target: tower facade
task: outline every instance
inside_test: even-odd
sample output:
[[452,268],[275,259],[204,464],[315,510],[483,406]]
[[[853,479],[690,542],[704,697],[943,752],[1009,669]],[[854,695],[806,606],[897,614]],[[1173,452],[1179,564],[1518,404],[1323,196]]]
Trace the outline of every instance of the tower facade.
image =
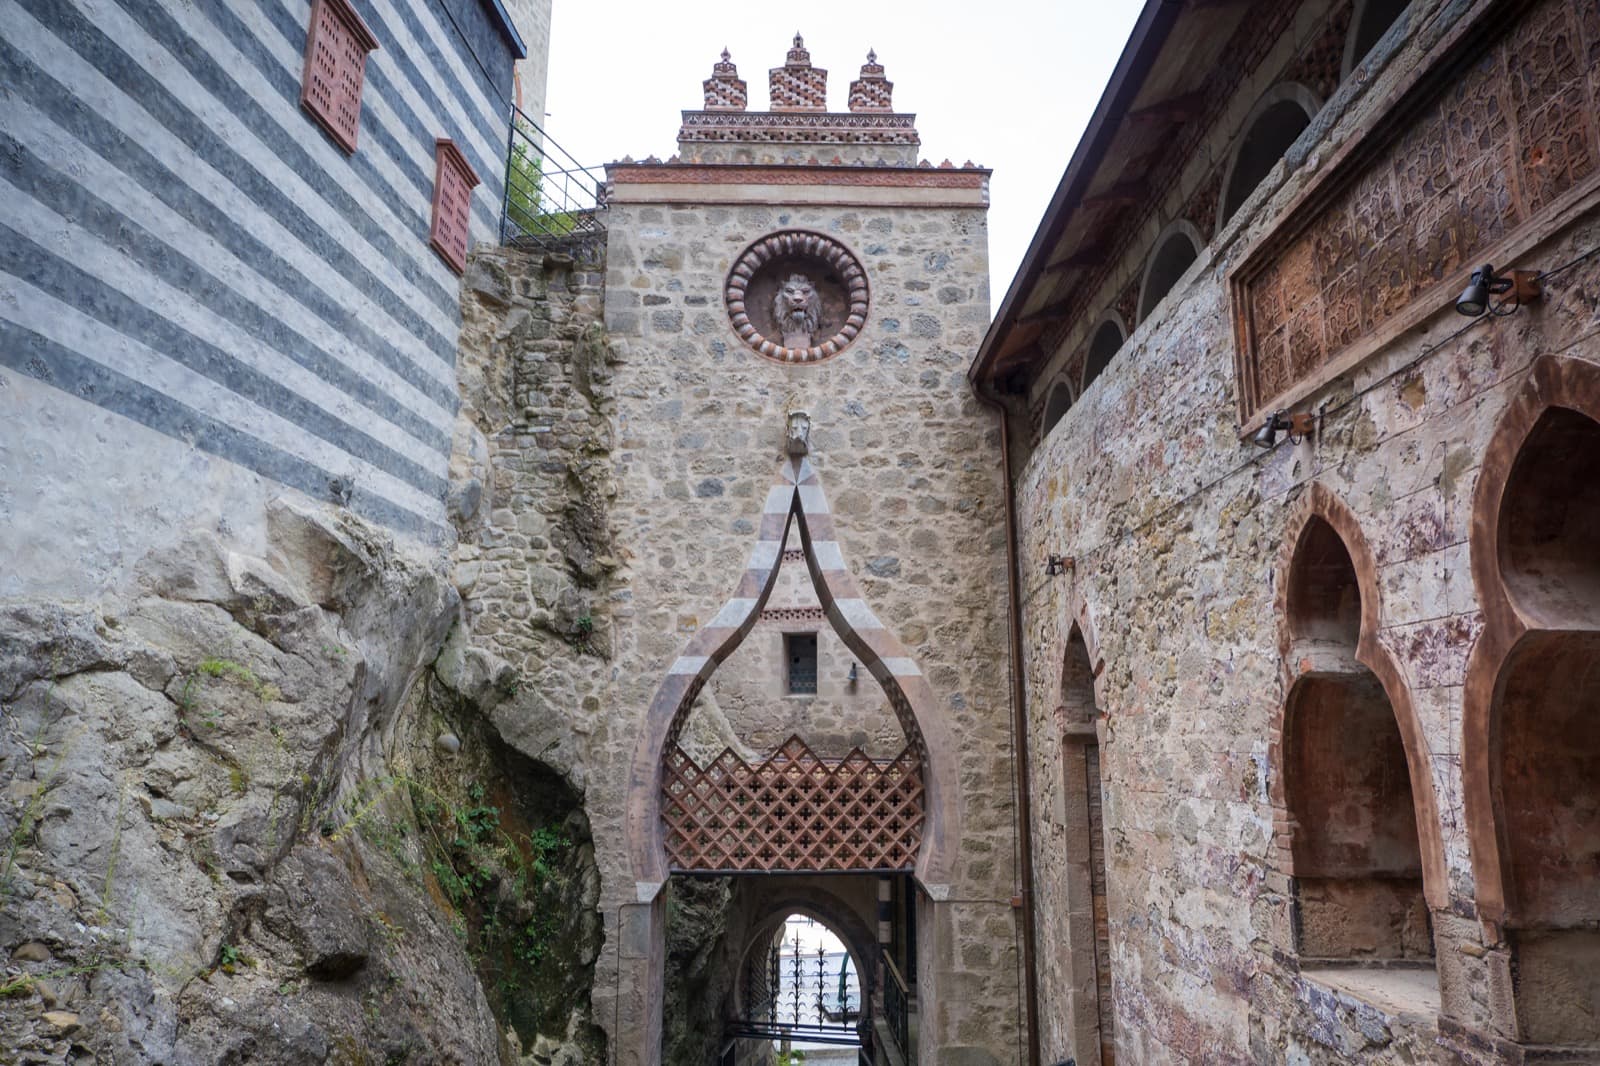
[[[849,110],[828,110],[826,79],[797,35],[783,65],[771,71],[771,110],[752,111],[732,57],[725,52],[705,84],[705,108],[685,112],[674,158],[611,164],[604,307],[618,430],[614,488],[628,610],[615,629],[613,767],[590,781],[609,947],[596,975],[596,1017],[615,1018],[618,1063],[649,1063],[658,1054],[672,885],[687,875],[724,874],[733,886],[729,934],[756,941],[793,906],[818,915],[843,936],[883,1012],[897,1007],[916,1018],[906,1033],[923,1062],[1017,1061],[1019,1002],[1006,664],[1004,519],[995,422],[973,397],[962,370],[988,324],[987,169],[919,161],[915,116],[892,111],[891,85],[873,54],[851,88]],[[809,793],[785,799],[748,783],[802,781]]]

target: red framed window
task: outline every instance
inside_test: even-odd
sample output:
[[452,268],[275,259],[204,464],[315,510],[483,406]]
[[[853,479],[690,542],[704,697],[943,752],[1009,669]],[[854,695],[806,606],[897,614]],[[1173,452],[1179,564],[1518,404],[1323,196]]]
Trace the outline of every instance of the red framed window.
[[471,195],[480,180],[459,149],[447,138],[437,138],[436,143],[436,180],[432,208],[430,244],[457,275],[463,272],[469,242]]
[[360,114],[360,103],[367,54],[378,47],[376,40],[348,0],[314,0],[307,40],[301,99],[302,105],[332,138],[348,153],[356,151]]

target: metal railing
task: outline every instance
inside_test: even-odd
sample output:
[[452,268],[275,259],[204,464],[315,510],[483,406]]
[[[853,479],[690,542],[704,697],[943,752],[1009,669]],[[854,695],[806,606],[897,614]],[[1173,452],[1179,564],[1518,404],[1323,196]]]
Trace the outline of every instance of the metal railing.
[[728,1038],[785,1041],[843,1046],[861,1046],[863,1029],[870,1026],[861,1013],[870,990],[861,988],[858,974],[852,973],[847,952],[828,953],[819,946],[814,955],[802,950],[798,932],[786,952],[774,942],[765,958],[752,958],[747,964],[741,1016],[728,1022],[723,1035]]
[[606,232],[605,175],[603,169],[581,165],[520,108],[513,107],[508,141],[505,188],[501,220],[501,243],[508,246],[537,248],[592,259],[603,246]]
[[915,1061],[910,1042],[910,995],[905,979],[888,954],[880,953],[884,973],[883,988],[884,1020],[905,1062],[911,1063]]

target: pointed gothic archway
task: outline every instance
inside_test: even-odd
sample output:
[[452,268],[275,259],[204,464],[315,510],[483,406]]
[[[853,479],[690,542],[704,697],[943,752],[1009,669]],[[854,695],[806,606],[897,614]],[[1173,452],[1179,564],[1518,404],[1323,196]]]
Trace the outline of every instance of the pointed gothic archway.
[[629,1003],[627,1022],[618,1029],[619,1063],[642,1064],[655,1061],[661,1041],[665,919],[662,890],[672,873],[663,818],[668,755],[706,683],[752,631],[774,589],[791,530],[797,530],[815,593],[831,628],[883,689],[920,767],[923,820],[910,870],[930,906],[941,909],[949,898],[960,825],[960,794],[953,739],[948,724],[935,713],[932,690],[912,656],[869,607],[846,564],[817,470],[803,453],[785,458],[764,503],[755,545],[731,595],[711,621],[693,635],[667,669],[644,717],[631,763],[625,827],[637,901],[618,913],[619,1004]]
[[[668,755],[707,680],[751,632],[774,586],[791,529],[797,529],[814,589],[831,627],[882,688],[894,710],[920,768],[923,820],[911,866],[919,883],[935,901],[946,896],[959,820],[954,750],[947,725],[933,713],[932,692],[918,665],[865,601],[844,560],[831,513],[814,465],[802,455],[784,459],[779,478],[767,495],[756,544],[732,596],[705,627],[696,633],[670,666],[650,706],[633,758],[628,811],[629,844],[641,903],[652,897],[671,872],[663,814]],[[804,865],[785,868],[804,872]]]

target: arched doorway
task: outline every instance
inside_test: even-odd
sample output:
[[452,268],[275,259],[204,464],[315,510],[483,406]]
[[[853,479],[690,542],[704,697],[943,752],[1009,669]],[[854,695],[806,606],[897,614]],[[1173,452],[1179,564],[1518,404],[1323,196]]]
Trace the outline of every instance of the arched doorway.
[[[628,833],[639,903],[621,908],[618,959],[640,1004],[624,1033],[628,1054],[650,1056],[664,1045],[663,994],[672,964],[687,958],[690,971],[726,977],[740,968],[724,937],[711,955],[699,958],[701,946],[672,935],[675,885],[723,882],[727,908],[781,887],[825,879],[833,891],[861,884],[874,893],[883,876],[905,885],[917,912],[941,915],[950,909],[951,860],[961,821],[951,731],[918,664],[867,604],[846,562],[816,469],[801,453],[783,461],[778,481],[766,496],[756,545],[730,599],[686,644],[664,673],[635,746],[628,810]],[[719,671],[765,623],[769,606],[776,613],[782,649],[766,656],[783,699],[813,703],[830,685],[875,692],[902,748],[887,758],[845,728],[815,747],[797,732],[770,752],[758,735],[734,730],[697,751],[694,721],[704,698],[734,699],[712,683]],[[785,570],[808,581],[813,600],[787,605],[773,599]],[[701,997],[732,1017],[731,979]],[[896,986],[902,1011],[914,1014],[915,980]],[[803,727],[821,738],[826,718],[801,712]],[[693,972],[673,977],[676,988],[696,986]],[[932,969],[925,994],[933,1000],[941,970]],[[954,1034],[913,1037],[945,1047]],[[830,666],[828,641],[836,638],[837,659]],[[929,937],[931,948],[949,950],[941,937]],[[947,928],[931,916],[923,928]]]

